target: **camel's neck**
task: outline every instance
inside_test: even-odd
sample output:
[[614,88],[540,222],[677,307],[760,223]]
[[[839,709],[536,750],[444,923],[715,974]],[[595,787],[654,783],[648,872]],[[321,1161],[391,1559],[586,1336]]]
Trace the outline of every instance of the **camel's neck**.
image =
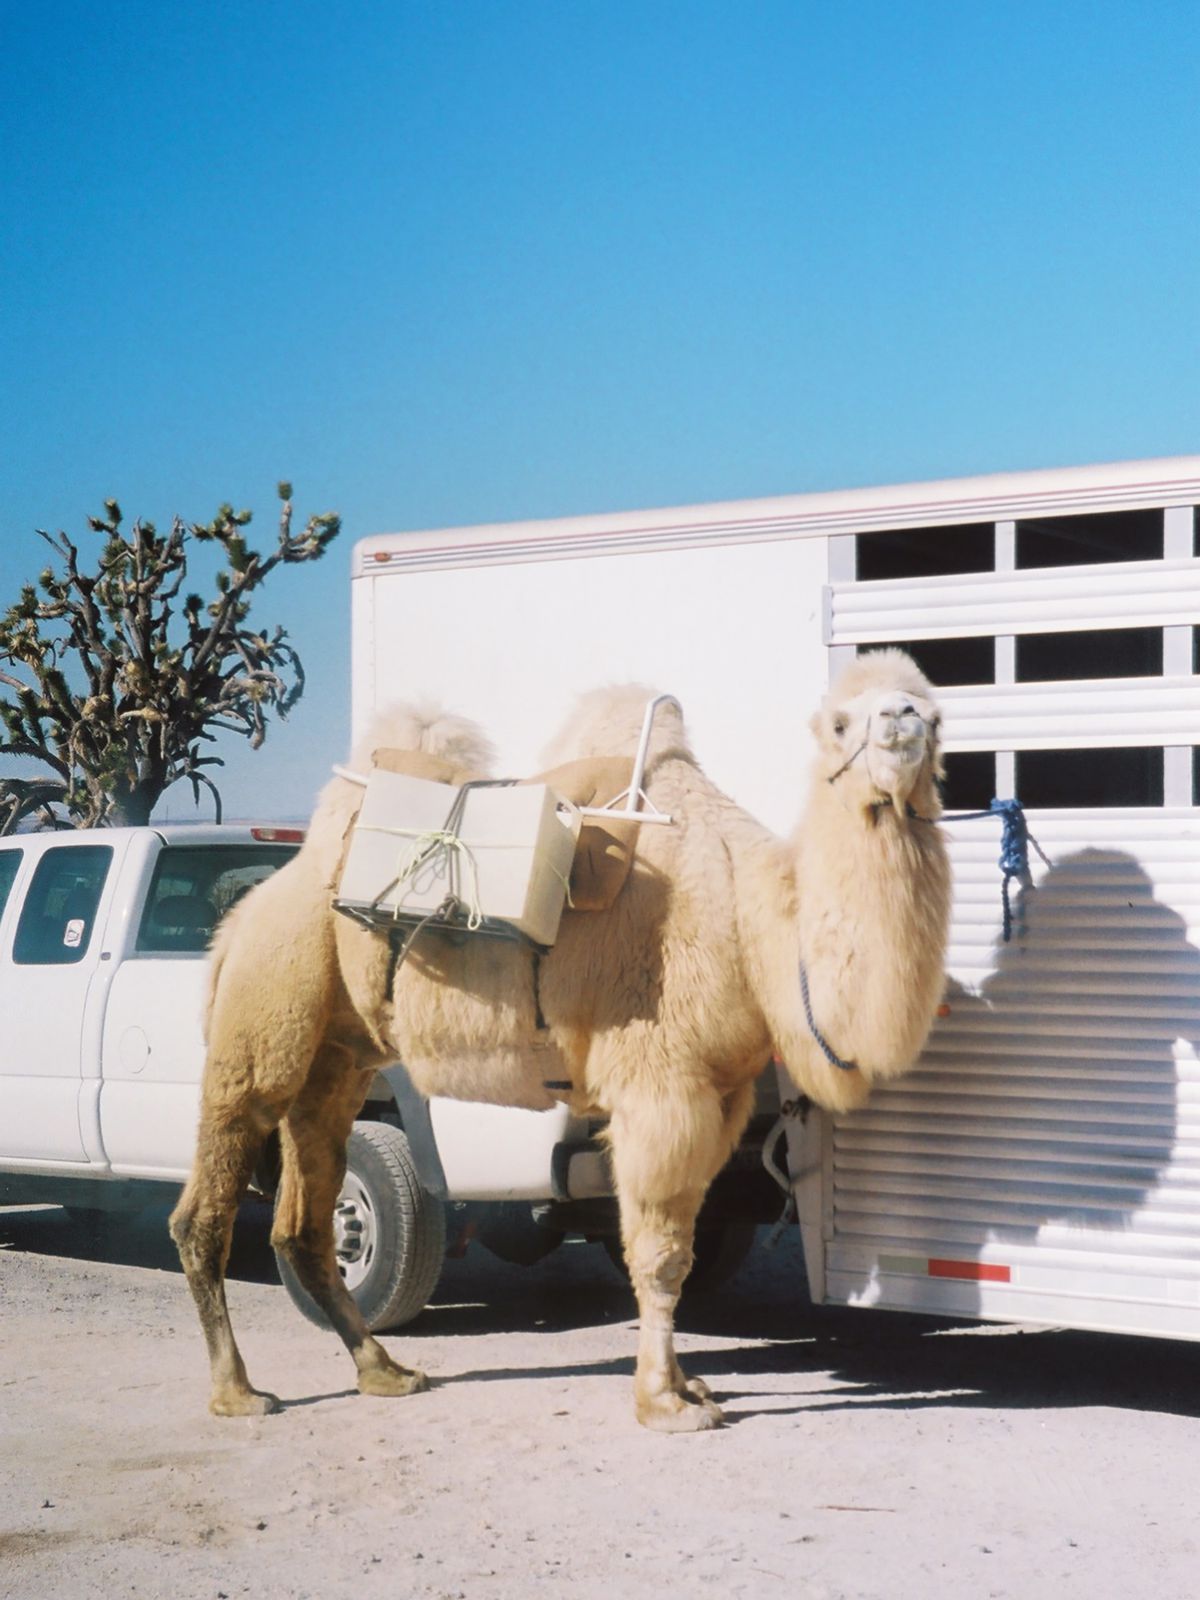
[[950,873],[939,829],[882,807],[876,812],[847,808],[837,791],[819,783],[793,839],[770,857],[762,844],[738,865],[739,923],[749,973],[780,1055],[803,1083],[802,1065],[817,1049],[801,1000],[799,966],[805,962],[814,1018],[827,1043],[843,1059],[857,1063],[866,1078],[891,1075],[909,1065],[919,1051],[942,991]]

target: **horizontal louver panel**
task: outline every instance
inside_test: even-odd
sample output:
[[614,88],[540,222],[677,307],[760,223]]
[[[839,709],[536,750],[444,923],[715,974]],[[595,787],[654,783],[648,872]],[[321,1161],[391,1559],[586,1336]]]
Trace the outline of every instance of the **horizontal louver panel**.
[[1200,1337],[1200,820],[1192,809],[1130,811],[1029,813],[1029,826],[1053,864],[1034,863],[1034,887],[1019,898],[1014,940],[1002,944],[997,825],[989,819],[949,826],[957,882],[950,960],[949,1006],[915,1072],[873,1095],[867,1109],[832,1123],[832,1233],[826,1257],[829,1298]]
[[1009,686],[946,687],[937,692],[945,715],[945,746],[949,752],[1193,744],[1200,736],[1200,677],[1083,680],[1069,683],[1031,683]]
[[1091,566],[835,584],[828,589],[826,603],[827,642],[834,645],[894,642],[906,640],[1089,630],[1126,627],[1190,624],[1200,610],[1200,560],[1179,559]]

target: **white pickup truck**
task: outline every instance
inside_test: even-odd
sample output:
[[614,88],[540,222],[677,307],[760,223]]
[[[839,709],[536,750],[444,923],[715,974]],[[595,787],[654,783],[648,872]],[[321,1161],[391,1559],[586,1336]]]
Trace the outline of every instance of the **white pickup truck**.
[[[124,1211],[169,1194],[185,1179],[192,1160],[204,1050],[201,1027],[206,948],[217,921],[242,894],[293,856],[303,834],[287,827],[163,827],[29,834],[0,841],[0,1004],[5,1022],[0,1064],[0,1205],[51,1201],[79,1213]],[[395,1327],[419,1313],[433,1291],[444,1260],[448,1214],[458,1236],[474,1236],[503,1258],[527,1264],[550,1252],[570,1231],[616,1243],[616,1206],[595,1128],[562,1108],[540,1113],[419,1098],[399,1065],[377,1075],[349,1142],[347,1175],[335,1217],[340,1269],[373,1328]],[[779,1194],[757,1169],[757,1152],[749,1145],[716,1192],[699,1242],[697,1275],[714,1282],[734,1267],[752,1240],[754,1223],[779,1210]],[[254,1185],[265,1198],[273,1194],[278,1148],[270,1146]],[[307,1300],[281,1262],[284,1285],[309,1315]]]

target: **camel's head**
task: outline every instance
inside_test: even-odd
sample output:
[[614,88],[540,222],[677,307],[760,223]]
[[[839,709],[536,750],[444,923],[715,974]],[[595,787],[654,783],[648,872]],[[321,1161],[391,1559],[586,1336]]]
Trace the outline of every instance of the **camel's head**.
[[845,804],[870,809],[889,803],[902,813],[908,805],[926,817],[938,814],[937,782],[943,772],[940,750],[940,716],[930,684],[913,660],[900,650],[888,649],[861,655],[837,677],[811,723],[818,744],[817,777],[834,787]]

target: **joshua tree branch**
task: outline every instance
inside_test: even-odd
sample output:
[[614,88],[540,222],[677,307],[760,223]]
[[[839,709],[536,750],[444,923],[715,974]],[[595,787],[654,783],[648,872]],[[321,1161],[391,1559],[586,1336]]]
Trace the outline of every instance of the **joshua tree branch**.
[[[66,534],[41,534],[58,559],[58,568],[42,572],[38,591],[30,584],[0,620],[0,686],[14,692],[14,700],[0,699],[0,717],[9,737],[0,750],[32,757],[52,767],[74,821],[90,823],[143,817],[164,788],[180,776],[207,783],[197,769],[220,759],[199,756],[200,740],[211,743],[218,731],[237,731],[255,747],[265,739],[270,711],[284,717],[300,697],[305,681],[300,659],[282,627],[260,630],[246,625],[252,595],[278,563],[317,559],[339,530],[336,516],[313,517],[302,535],[292,535],[290,487],[282,484],[279,546],[266,558],[246,547],[243,531],[251,516],[223,505],[210,525],[189,525],[177,517],[161,538],[152,523],[140,520],[124,535],[120,507],[111,499],[89,524],[103,542],[92,573],[81,571],[79,549]],[[183,590],[192,542],[216,542],[225,557],[211,603],[189,593],[177,621],[174,602]]]

